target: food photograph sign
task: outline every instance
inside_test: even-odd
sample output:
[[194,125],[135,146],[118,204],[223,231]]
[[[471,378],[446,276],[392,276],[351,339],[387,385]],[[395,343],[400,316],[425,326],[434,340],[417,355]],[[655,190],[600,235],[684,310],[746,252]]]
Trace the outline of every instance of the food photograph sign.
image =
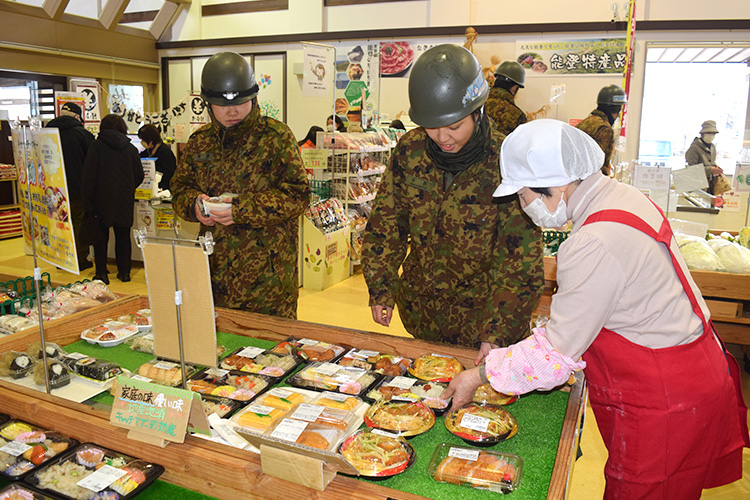
[[597,39],[554,41],[516,41],[516,60],[529,72],[539,75],[582,74],[618,74],[623,72],[626,64],[627,55],[625,38],[614,38],[610,39]]

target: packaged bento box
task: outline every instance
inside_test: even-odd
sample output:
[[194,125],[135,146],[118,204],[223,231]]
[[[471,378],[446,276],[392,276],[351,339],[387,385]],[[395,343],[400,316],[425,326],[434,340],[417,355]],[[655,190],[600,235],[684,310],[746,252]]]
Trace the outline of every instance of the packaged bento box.
[[292,386],[307,389],[331,391],[359,396],[365,394],[370,387],[382,377],[380,374],[354,367],[347,367],[332,363],[319,363],[315,362],[308,365],[287,379],[287,383]]
[[58,500],[34,489],[30,486],[18,483],[13,483],[0,490],[0,500]]
[[388,376],[393,376],[404,375],[412,362],[411,359],[390,354],[383,354],[376,351],[352,349],[343,356],[337,363],[343,366],[351,366],[373,371]]
[[411,377],[397,376],[395,377],[386,377],[382,381],[367,392],[365,399],[375,402],[382,400],[388,401],[395,400],[405,400],[410,399],[421,400],[434,411],[437,415],[441,415],[450,405],[450,400],[442,400],[441,396],[449,384],[419,380]]
[[504,407],[496,405],[475,403],[471,402],[459,408],[455,408],[445,415],[444,423],[448,431],[462,439],[469,444],[476,446],[491,446],[514,436],[518,431],[518,424],[516,420]]
[[366,429],[357,431],[343,441],[338,450],[344,457],[362,476],[383,478],[390,477],[405,471],[413,464],[416,458],[416,454],[413,448],[404,438],[386,433]]
[[442,443],[436,447],[426,472],[438,482],[454,484],[500,493],[509,493],[518,488],[520,481],[524,462],[522,458],[516,455],[490,450],[482,450]]
[[205,414],[208,416],[215,413],[221,418],[226,418],[236,411],[244,406],[244,402],[225,397],[221,397],[205,394],[201,394],[201,403]]
[[[137,371],[138,375],[149,379],[154,382],[162,385],[177,386],[182,384],[181,369],[179,363],[165,360],[161,360],[157,358],[149,361],[141,365]],[[184,374],[186,378],[197,371],[194,366],[186,365]]]
[[65,499],[76,500],[107,500],[111,499],[128,500],[142,491],[165,471],[162,466],[126,455],[91,443],[85,443],[70,452],[29,474],[24,480],[41,491],[48,492]]
[[345,410],[339,410],[317,405],[303,403],[295,406],[282,418],[278,419],[266,430],[265,435],[271,437],[318,449],[329,451],[335,450],[337,446],[357,420],[354,414]]
[[80,336],[84,340],[91,344],[98,344],[105,347],[112,347],[120,344],[130,337],[136,335],[139,331],[138,326],[120,321],[109,320],[102,324],[83,331]]
[[11,480],[17,480],[52,458],[65,452],[78,444],[76,440],[56,432],[44,430],[32,424],[14,419],[0,426],[0,474]]
[[282,378],[292,372],[302,362],[302,358],[294,354],[281,354],[270,352],[264,349],[253,347],[246,347],[238,349],[220,361],[221,368],[265,375],[278,378]]
[[455,358],[451,356],[432,353],[423,355],[414,360],[409,370],[410,374],[420,379],[436,382],[449,382],[452,378],[463,370],[462,364]]
[[274,379],[264,375],[247,373],[239,371],[214,368],[208,368],[199,372],[187,381],[186,385],[188,389],[203,394],[208,394],[221,397],[226,397],[240,401],[250,401],[273,384]]
[[347,347],[342,345],[332,344],[312,339],[302,338],[301,339],[290,337],[286,341],[282,342],[270,350],[271,353],[289,353],[293,352],[297,353],[306,360],[312,362],[333,362],[343,355],[346,351]]

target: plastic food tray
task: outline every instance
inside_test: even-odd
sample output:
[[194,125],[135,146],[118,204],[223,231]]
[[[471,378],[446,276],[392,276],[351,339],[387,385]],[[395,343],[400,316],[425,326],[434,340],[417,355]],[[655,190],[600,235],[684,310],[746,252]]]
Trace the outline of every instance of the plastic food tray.
[[[351,465],[363,476],[374,478],[384,478],[393,476],[406,470],[416,461],[416,453],[413,447],[403,438],[369,430],[359,430],[344,440],[338,450]],[[405,460],[398,460],[401,453],[406,455]],[[372,452],[372,447],[378,449],[377,453]]]
[[446,401],[439,398],[448,386],[446,383],[432,382],[416,379],[409,377],[399,376],[397,377],[386,377],[378,384],[373,386],[364,396],[367,401],[374,402],[382,400],[389,401],[415,397],[419,400],[423,401],[427,406],[431,408],[436,415],[442,415],[450,406],[450,400]]
[[27,475],[55,457],[63,455],[78,444],[78,441],[57,432],[47,431],[35,425],[19,420],[13,419],[0,426],[0,475],[12,481],[21,480]]
[[240,409],[247,403],[225,397],[212,396],[205,394],[201,394],[202,406],[207,416],[214,412],[221,418],[227,418]]
[[447,430],[473,446],[491,446],[511,438],[518,432],[518,424],[514,416],[502,406],[487,404],[482,404],[471,402],[459,408],[453,409],[445,415],[444,422]]
[[297,405],[287,412],[285,416],[276,420],[265,432],[266,436],[280,439],[302,445],[327,451],[333,451],[356,422],[356,417],[352,412],[303,403]]
[[[119,321],[108,321],[103,324],[83,331],[80,338],[91,344],[98,344],[104,347],[110,347],[118,345],[122,343],[129,338],[139,333],[139,328],[135,325]],[[114,338],[103,338],[104,336],[112,337]]]
[[253,400],[260,394],[273,386],[277,379],[263,375],[250,373],[234,370],[229,370],[214,368],[206,368],[197,373],[187,381],[187,388],[196,392],[233,399],[247,403]]
[[303,338],[290,337],[268,351],[274,353],[286,353],[293,352],[298,353],[304,359],[309,362],[336,362],[351,347],[347,346],[328,343],[311,339]]
[[364,417],[364,423],[369,427],[383,430],[406,437],[410,437],[424,433],[433,427],[435,420],[434,412],[422,402],[390,401],[382,401],[370,406]]
[[308,365],[287,379],[288,384],[295,387],[320,391],[340,392],[361,397],[375,384],[381,380],[383,376],[374,372],[352,367],[345,367],[332,363],[319,363],[315,362]]
[[516,455],[490,450],[482,450],[442,443],[436,447],[426,472],[437,481],[501,493],[508,493],[518,488],[522,473],[524,460]]
[[303,362],[302,358],[294,354],[281,354],[273,353],[267,350],[261,351],[255,348],[242,347],[236,350],[221,360],[220,367],[224,369],[238,370],[250,373],[257,373],[279,379],[282,379],[291,373]]
[[352,349],[336,362],[343,366],[352,366],[374,371],[389,376],[404,375],[411,364],[412,360],[407,358],[389,354],[383,354],[375,351]]
[[455,357],[438,354],[425,354],[416,359],[409,368],[409,373],[413,376],[420,379],[436,382],[449,382],[456,375],[464,369]]
[[36,490],[30,486],[18,483],[14,483],[0,490],[0,500],[6,500],[23,498],[27,498],[35,500],[57,500],[57,499],[42,493]]
[[[85,443],[57,459],[49,462],[25,477],[24,481],[42,491],[64,499],[77,500],[88,497],[93,491],[77,485],[76,479],[80,480],[101,472],[102,465],[108,465],[115,468],[124,470],[128,473],[99,490],[104,493],[116,493],[110,497],[122,500],[127,500],[135,496],[145,489],[164,472],[164,467],[144,460],[138,459],[92,443]],[[75,472],[77,477],[70,479],[70,484],[61,482],[62,473],[66,473],[65,477],[70,478],[70,472]]]

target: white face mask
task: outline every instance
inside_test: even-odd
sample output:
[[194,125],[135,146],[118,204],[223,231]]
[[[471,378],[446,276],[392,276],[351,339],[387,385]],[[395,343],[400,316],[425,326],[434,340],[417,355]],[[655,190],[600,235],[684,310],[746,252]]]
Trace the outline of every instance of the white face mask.
[[333,132],[333,124],[328,124],[327,127],[327,131],[329,132]]
[[536,198],[530,203],[522,208],[525,212],[538,227],[545,228],[559,228],[566,224],[567,220],[567,207],[565,201],[561,199],[555,211],[551,213],[541,198]]

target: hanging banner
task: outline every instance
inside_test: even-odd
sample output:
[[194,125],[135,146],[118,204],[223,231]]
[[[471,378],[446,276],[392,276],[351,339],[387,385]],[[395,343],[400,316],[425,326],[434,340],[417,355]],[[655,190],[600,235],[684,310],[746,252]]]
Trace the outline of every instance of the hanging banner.
[[[49,263],[75,274],[79,274],[75,243],[69,212],[69,201],[59,128],[41,128],[31,127],[31,144],[27,151],[30,159],[25,177],[29,187],[22,197],[22,206],[28,203],[31,210],[31,220],[37,256]],[[16,146],[14,133],[14,150],[22,150],[24,146]],[[23,227],[26,239],[27,227]]]
[[84,96],[84,121],[86,129],[94,134],[98,134],[99,130],[99,125],[102,117],[100,108],[99,85],[96,80],[78,80],[72,79],[71,86],[75,92]]
[[179,125],[183,126],[180,131],[180,138],[185,138],[182,142],[186,142],[189,135],[186,128],[194,122],[206,123],[210,122],[208,111],[202,103],[198,104],[194,97],[199,94],[188,94],[174,106],[157,113],[142,113],[136,110],[130,109],[120,101],[112,96],[111,112],[122,116],[129,128],[137,129],[144,124],[154,124],[162,135],[169,138],[175,138],[175,132]]
[[624,71],[627,59],[626,38],[614,38],[608,39],[569,40],[553,42],[547,41],[516,41],[516,60],[526,69],[527,73],[551,75],[568,74],[619,74]]
[[332,59],[332,55],[334,51],[330,48],[307,44],[303,44],[303,79],[302,96],[324,97],[330,94],[332,86],[333,78],[331,72],[333,68]]

